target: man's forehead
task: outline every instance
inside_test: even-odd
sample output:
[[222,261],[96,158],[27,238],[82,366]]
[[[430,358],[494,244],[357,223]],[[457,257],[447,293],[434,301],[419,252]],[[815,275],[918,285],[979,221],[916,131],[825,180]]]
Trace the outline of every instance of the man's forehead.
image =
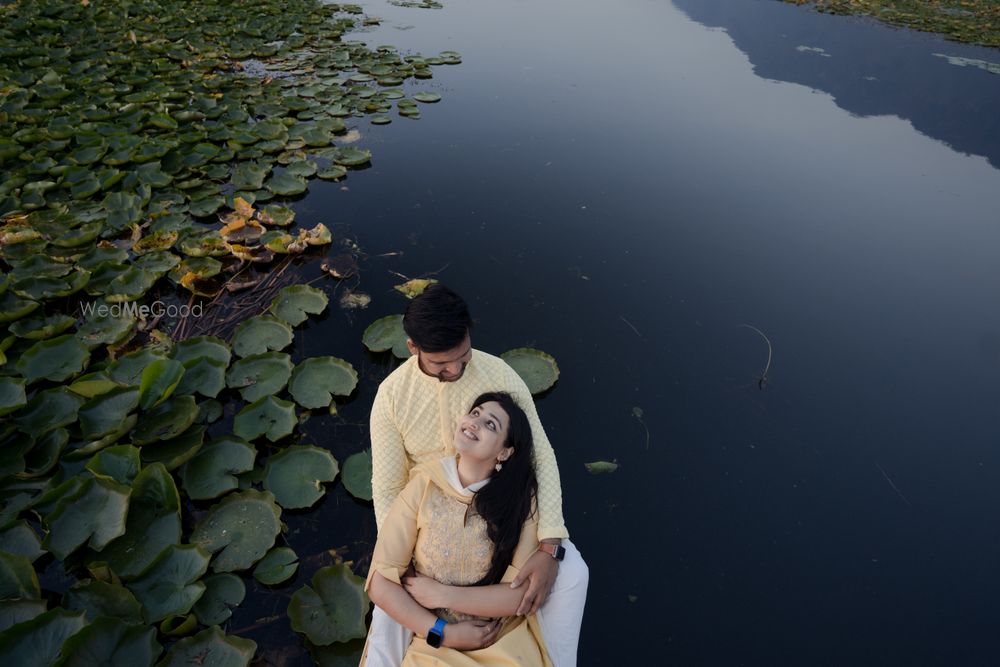
[[422,352],[431,361],[437,363],[446,363],[460,359],[468,354],[471,350],[471,340],[468,337],[464,342],[455,348],[441,352]]

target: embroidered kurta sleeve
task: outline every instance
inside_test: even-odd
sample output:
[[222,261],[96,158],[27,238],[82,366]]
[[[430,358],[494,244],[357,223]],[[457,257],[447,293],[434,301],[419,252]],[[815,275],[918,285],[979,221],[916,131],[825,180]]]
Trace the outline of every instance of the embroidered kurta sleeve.
[[533,400],[527,386],[514,370],[505,364],[508,376],[504,385],[512,388],[511,393],[525,412],[531,425],[534,444],[534,455],[536,476],[538,484],[538,540],[553,538],[564,539],[570,537],[563,521],[561,483],[555,454],[542,426]]
[[417,516],[427,482],[423,476],[415,476],[405,487],[392,504],[384,522],[383,529],[379,531],[365,588],[368,591],[374,573],[378,572],[388,580],[398,584],[412,561],[418,531]]
[[373,404],[370,425],[370,434],[372,446],[372,491],[377,529],[381,536],[382,525],[395,499],[407,484],[409,466],[402,435],[393,417],[392,397],[384,385],[379,389]]

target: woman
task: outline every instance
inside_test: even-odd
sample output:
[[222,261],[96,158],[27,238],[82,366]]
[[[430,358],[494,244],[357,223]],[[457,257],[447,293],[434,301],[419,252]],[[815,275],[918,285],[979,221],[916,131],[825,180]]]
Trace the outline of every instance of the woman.
[[[366,587],[373,602],[415,635],[405,655],[403,665],[447,665],[451,667],[472,667],[484,664],[550,666],[536,617],[515,617],[523,592],[509,587],[518,570],[538,548],[531,428],[524,412],[507,393],[489,393],[478,397],[469,413],[461,419],[453,442],[458,455],[414,467],[407,485],[394,502],[377,541]],[[462,651],[477,644],[484,632],[498,639],[485,649]],[[380,638],[370,637],[362,665],[373,646]],[[417,574],[407,576],[411,563]]]

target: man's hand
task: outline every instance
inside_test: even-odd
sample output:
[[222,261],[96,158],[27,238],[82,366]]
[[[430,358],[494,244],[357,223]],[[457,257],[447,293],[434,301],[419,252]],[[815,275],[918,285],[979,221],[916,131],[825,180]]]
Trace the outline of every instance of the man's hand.
[[445,598],[446,587],[430,577],[414,573],[413,575],[404,576],[401,580],[403,587],[415,601],[423,607],[432,610],[450,606]]
[[527,580],[528,586],[517,609],[516,614],[522,616],[534,614],[546,601],[555,582],[558,571],[558,561],[545,552],[539,551],[530,557],[518,575],[511,584],[511,588],[518,588]]
[[459,650],[475,650],[485,648],[493,644],[496,640],[501,628],[501,620],[474,620],[450,623],[445,626],[443,633],[443,646]]

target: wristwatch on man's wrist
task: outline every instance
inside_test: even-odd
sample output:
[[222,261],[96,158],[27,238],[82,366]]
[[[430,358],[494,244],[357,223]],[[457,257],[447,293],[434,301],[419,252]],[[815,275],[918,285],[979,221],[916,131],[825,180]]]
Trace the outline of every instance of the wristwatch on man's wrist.
[[565,548],[557,544],[551,544],[542,542],[539,546],[539,550],[549,554],[553,558],[558,561],[562,561],[565,556]]
[[438,648],[442,645],[443,637],[443,630],[447,622],[443,619],[439,618],[431,629],[428,630],[426,641],[428,645],[434,648]]

